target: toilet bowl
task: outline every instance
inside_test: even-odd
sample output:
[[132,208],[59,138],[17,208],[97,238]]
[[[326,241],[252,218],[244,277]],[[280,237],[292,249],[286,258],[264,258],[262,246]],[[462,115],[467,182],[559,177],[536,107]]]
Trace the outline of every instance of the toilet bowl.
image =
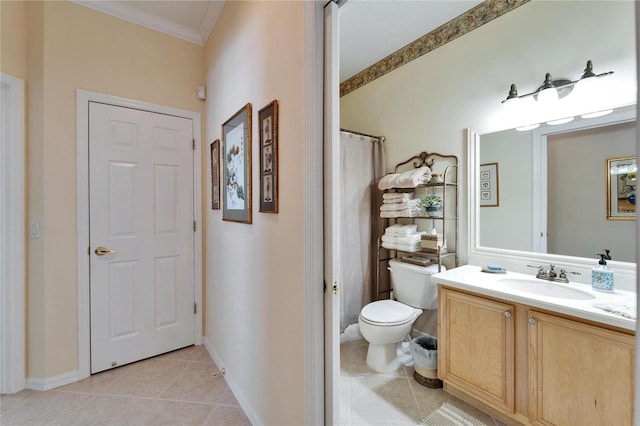
[[389,269],[391,273],[391,282],[395,293],[398,300],[382,300],[369,303],[361,310],[358,320],[361,333],[369,344],[366,361],[368,366],[377,372],[384,373],[392,372],[399,368],[401,364],[396,354],[396,343],[401,341],[408,336],[415,321],[424,309],[435,309],[437,305],[437,286],[431,283],[430,275],[438,272],[437,264],[424,267],[401,262],[393,258],[389,263]]
[[366,305],[360,313],[358,321],[361,334],[369,343],[366,361],[371,368],[381,373],[386,373],[394,371],[400,367],[400,362],[397,357],[395,343],[404,339],[409,333],[413,324],[422,311],[393,300],[381,300]]

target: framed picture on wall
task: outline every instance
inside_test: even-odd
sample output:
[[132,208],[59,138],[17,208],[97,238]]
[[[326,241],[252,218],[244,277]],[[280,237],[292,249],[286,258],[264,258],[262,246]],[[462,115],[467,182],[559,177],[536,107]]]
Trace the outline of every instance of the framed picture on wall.
[[223,144],[222,151],[222,169],[223,173],[222,188],[223,220],[251,224],[252,220],[251,154],[252,150],[251,145],[251,121],[252,111],[251,104],[248,103],[222,125]]
[[211,173],[212,195],[212,203],[211,208],[214,210],[220,210],[220,140],[218,139],[211,143],[210,147],[211,163]]
[[635,156],[629,156],[627,157],[615,158],[607,159],[606,173],[607,185],[607,220],[635,220],[636,216],[636,183],[637,165]]
[[481,164],[479,173],[480,191],[479,197],[480,203],[480,207],[499,207],[499,191],[498,168],[498,163],[488,163],[486,164]]
[[278,101],[276,99],[260,110],[258,116],[258,121],[260,128],[259,146],[260,164],[260,212],[274,213],[278,213]]

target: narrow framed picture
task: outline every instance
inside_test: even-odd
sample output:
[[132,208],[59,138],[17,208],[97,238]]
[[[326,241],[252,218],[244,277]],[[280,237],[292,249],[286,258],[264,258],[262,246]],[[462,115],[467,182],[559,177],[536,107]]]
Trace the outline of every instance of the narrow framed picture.
[[480,185],[480,207],[499,207],[499,191],[498,168],[498,163],[488,163],[486,164],[481,164],[479,173],[480,173],[479,179]]
[[222,125],[222,151],[223,161],[222,166],[223,176],[222,180],[223,188],[222,198],[223,212],[223,220],[251,224],[252,220],[251,154],[252,150],[251,145],[251,125],[252,109],[251,104],[247,103]]
[[221,140],[217,139],[210,144],[211,165],[211,173],[212,195],[212,203],[211,208],[214,210],[220,210],[220,141]]
[[274,100],[259,111],[258,118],[260,129],[259,153],[260,157],[260,206],[259,211],[269,213],[278,213],[278,105],[278,101]]
[[637,165],[635,156],[630,156],[626,157],[607,159],[606,175],[607,181],[607,220],[635,220],[637,215],[636,210],[636,185]]

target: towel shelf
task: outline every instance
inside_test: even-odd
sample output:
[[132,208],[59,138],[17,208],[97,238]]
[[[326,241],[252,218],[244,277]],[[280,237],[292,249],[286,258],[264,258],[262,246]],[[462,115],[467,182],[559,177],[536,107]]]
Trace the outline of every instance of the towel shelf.
[[[378,191],[375,206],[378,218],[377,224],[373,224],[373,243],[376,247],[375,257],[374,297],[377,299],[386,298],[391,290],[390,278],[387,269],[388,261],[395,258],[401,258],[408,255],[426,258],[430,259],[437,264],[439,272],[443,265],[447,268],[458,267],[458,259],[459,177],[459,162],[457,156],[423,152],[397,164],[394,168],[394,173],[401,173],[412,169],[426,166],[430,168],[432,172],[440,174],[442,181],[419,184],[414,188],[395,188]],[[419,230],[430,232],[435,229],[438,234],[442,234],[447,250],[445,251],[439,249],[434,253],[422,251],[406,251],[398,249],[389,249],[382,247],[381,238],[387,227],[398,223],[404,224],[409,223],[417,224]],[[417,198],[424,198],[428,193],[442,196],[442,217],[431,217],[425,213],[415,216],[404,216],[388,218],[381,218],[379,212],[382,205],[384,193],[411,193]]]

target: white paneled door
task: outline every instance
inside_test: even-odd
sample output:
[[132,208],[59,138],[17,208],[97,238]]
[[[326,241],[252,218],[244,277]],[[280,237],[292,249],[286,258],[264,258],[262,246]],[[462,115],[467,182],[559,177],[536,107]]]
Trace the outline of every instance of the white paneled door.
[[90,248],[91,374],[194,344],[194,278],[194,190],[193,173],[194,161],[192,120],[161,114],[92,102],[89,106],[89,164]]

